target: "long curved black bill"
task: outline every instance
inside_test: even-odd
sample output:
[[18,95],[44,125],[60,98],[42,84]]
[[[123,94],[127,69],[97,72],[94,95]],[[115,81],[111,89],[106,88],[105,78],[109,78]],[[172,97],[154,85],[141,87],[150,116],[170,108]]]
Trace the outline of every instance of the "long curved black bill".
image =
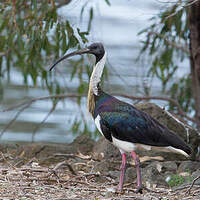
[[90,53],[90,49],[86,48],[84,48],[84,49],[72,52],[72,53],[67,54],[60,58],[53,64],[51,65],[50,70],[50,71],[60,62],[65,59],[75,55],[79,55],[87,53]]

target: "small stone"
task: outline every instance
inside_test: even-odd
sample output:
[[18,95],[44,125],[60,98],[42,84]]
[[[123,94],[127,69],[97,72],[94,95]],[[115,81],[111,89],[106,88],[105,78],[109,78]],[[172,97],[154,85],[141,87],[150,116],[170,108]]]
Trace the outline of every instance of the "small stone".
[[169,175],[168,175],[165,180],[167,183],[171,180],[171,176]]

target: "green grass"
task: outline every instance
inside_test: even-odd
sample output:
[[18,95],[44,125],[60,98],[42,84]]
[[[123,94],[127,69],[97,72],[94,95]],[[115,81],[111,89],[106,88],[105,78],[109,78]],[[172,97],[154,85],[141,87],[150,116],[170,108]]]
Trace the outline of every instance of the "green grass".
[[184,183],[185,180],[183,176],[176,174],[172,175],[171,174],[171,178],[168,182],[168,185],[171,187],[178,186]]

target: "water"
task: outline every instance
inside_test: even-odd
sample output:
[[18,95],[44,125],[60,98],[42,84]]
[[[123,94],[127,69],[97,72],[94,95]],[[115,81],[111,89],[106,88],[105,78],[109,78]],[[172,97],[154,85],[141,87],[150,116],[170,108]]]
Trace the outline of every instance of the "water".
[[[89,40],[92,42],[98,41],[103,42],[108,53],[109,80],[105,82],[105,91],[110,92],[123,93],[133,95],[143,95],[144,81],[149,81],[145,75],[148,69],[148,60],[144,59],[142,63],[136,63],[135,60],[139,54],[141,36],[136,35],[138,32],[149,25],[148,19],[157,14],[163,5],[162,3],[152,0],[147,1],[143,0],[138,1],[132,0],[127,1],[115,0],[111,0],[111,6],[109,6],[103,1],[93,1],[91,0],[88,5],[88,9],[92,5],[95,9],[95,15]],[[55,142],[59,142],[63,143],[72,141],[75,136],[71,134],[70,128],[72,123],[76,118],[80,118],[80,108],[71,100],[66,100],[64,105],[61,101],[55,110],[44,124],[37,131],[33,141]],[[38,101],[33,104],[21,114],[13,125],[9,127],[7,131],[2,135],[1,141],[32,141],[32,133],[49,112],[52,106],[51,101]],[[28,91],[23,85],[23,78],[17,71],[11,75],[11,83],[8,85],[3,84],[3,90],[4,94],[1,108],[5,108],[19,103],[27,99],[35,97],[48,96],[48,92],[40,88],[36,88],[30,87]],[[81,23],[79,15],[82,6],[87,0],[75,0],[68,5],[60,9],[59,12],[63,18],[69,18],[74,27],[80,27],[84,32],[87,28],[88,15],[85,11]],[[0,115],[0,129],[2,130],[14,116],[18,110],[4,113]],[[151,84],[152,88],[151,95],[159,95],[161,88],[160,83],[155,79]],[[86,119],[91,128],[94,129],[94,124],[90,116],[86,114]],[[72,88],[79,83],[76,79],[72,82],[67,82],[67,87]],[[86,112],[86,99],[83,99],[81,106],[81,111]],[[181,75],[188,72],[187,67],[183,67],[178,74]],[[161,101],[156,101],[161,107],[165,104]],[[66,80],[69,80],[69,75],[66,75]]]

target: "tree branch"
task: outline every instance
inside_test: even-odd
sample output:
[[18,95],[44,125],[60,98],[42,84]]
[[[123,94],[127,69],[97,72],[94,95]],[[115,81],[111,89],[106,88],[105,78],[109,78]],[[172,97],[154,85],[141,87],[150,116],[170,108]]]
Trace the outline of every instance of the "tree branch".
[[186,192],[185,193],[186,195],[187,193],[190,194],[190,192],[195,183],[199,178],[200,180],[200,175],[198,176],[194,179],[193,180],[190,186]]
[[180,49],[181,50],[189,55],[190,53],[189,48],[187,46],[183,46],[174,42],[171,41],[166,38],[167,37],[163,35],[152,31],[147,33],[150,35],[156,35],[158,37],[163,39],[164,40],[170,45],[176,48],[176,49]]
[[29,102],[27,103],[17,112],[15,116],[6,126],[1,132],[0,135],[0,139],[2,137],[4,133],[15,121],[22,112],[31,105],[32,102]]
[[176,5],[180,4],[178,5],[181,7],[174,12],[167,16],[165,19],[166,20],[174,16],[179,12],[185,8],[186,8],[194,4],[199,1],[200,1],[200,0],[195,0],[191,1],[187,1],[185,2],[190,2],[185,4],[186,5],[181,6],[182,2],[183,1],[177,1]]
[[5,112],[13,110],[22,106],[26,104],[27,104],[31,103],[30,104],[36,101],[51,99],[58,98],[56,99],[71,98],[78,98],[83,96],[84,95],[74,94],[62,94],[58,95],[52,95],[43,97],[33,98],[29,100],[23,102],[16,105],[12,106],[0,111],[1,112]]
[[177,107],[178,113],[180,115],[184,117],[190,121],[194,122],[195,123],[196,123],[196,119],[194,118],[189,117],[182,109],[178,102],[171,98],[164,97],[158,96],[153,96],[141,97],[128,95],[116,93],[112,93],[114,94],[112,95],[119,96],[127,98],[134,100],[158,100],[167,101],[171,103]]
[[[16,105],[10,107],[1,111],[0,112],[4,112],[13,110],[17,108],[22,107],[16,114],[14,118],[10,121],[2,131],[0,134],[0,138],[1,138],[7,129],[13,124],[20,114],[34,102],[36,101],[43,100],[51,99],[58,98],[56,99],[69,98],[76,98],[81,97],[81,95],[73,94],[70,94],[66,95],[52,95],[44,97],[34,98],[31,99]],[[42,123],[44,123],[53,111],[54,111],[55,107],[54,105],[53,107],[47,115],[43,120],[35,129],[32,136],[32,141],[33,141],[35,134],[38,129]]]
[[[33,98],[29,100],[23,102],[19,104],[12,106],[1,111],[0,112],[4,112],[13,110],[22,106],[23,106],[20,110],[16,115],[1,133],[0,136],[1,137],[7,128],[14,122],[21,112],[33,103],[33,102],[42,100],[53,99],[73,98],[77,98],[85,96],[86,98],[86,95],[72,94],[62,94],[60,95],[53,95],[42,97],[37,98]],[[158,100],[167,101],[171,103],[177,107],[178,114],[190,121],[197,123],[195,118],[189,117],[182,109],[178,102],[171,98],[164,97],[158,96],[152,96],[142,97],[127,95],[119,93],[113,93],[112,95],[124,97],[133,100]],[[53,111],[54,109],[52,108],[48,114],[41,123],[43,123],[49,116]],[[36,128],[36,131],[33,132],[36,132],[37,130],[39,128]]]

